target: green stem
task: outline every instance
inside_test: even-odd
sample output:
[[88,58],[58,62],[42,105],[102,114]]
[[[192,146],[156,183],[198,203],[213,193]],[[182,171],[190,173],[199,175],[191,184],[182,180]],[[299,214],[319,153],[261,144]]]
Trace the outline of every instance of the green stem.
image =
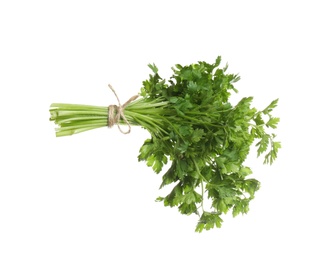
[[207,183],[208,183],[203,175],[201,174],[197,164],[194,158],[192,158],[192,160],[195,166],[196,170],[196,171],[201,178],[202,179],[201,182],[201,194],[202,198],[201,205],[202,210],[204,213],[204,187],[203,180]]
[[202,200],[201,205],[203,213],[205,211],[204,208],[204,185],[202,180],[201,182],[201,192]]

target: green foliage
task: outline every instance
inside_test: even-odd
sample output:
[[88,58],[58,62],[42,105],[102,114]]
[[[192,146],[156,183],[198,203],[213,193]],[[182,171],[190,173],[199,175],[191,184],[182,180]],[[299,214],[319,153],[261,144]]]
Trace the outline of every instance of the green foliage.
[[[149,131],[151,136],[140,148],[138,159],[145,162],[156,173],[161,173],[164,166],[170,161],[170,167],[162,176],[161,188],[169,185],[173,185],[172,191],[165,196],[157,198],[164,206],[175,207],[184,215],[197,214],[200,218],[195,231],[208,230],[223,225],[221,215],[230,212],[235,216],[248,213],[249,203],[254,197],[261,184],[250,176],[253,170],[243,164],[250,151],[250,147],[255,143],[258,157],[265,153],[264,163],[272,164],[277,157],[281,144],[273,139],[276,135],[267,131],[276,129],[280,119],[271,115],[278,102],[274,100],[263,110],[259,111],[251,106],[253,97],[244,97],[235,105],[229,102],[231,94],[238,92],[233,84],[240,79],[238,75],[226,73],[228,66],[220,68],[221,59],[219,56],[213,64],[204,62],[183,66],[179,64],[172,68],[173,74],[169,80],[162,79],[155,64],[149,65],[152,72],[148,79],[144,81],[140,93],[141,98],[133,101],[125,107],[124,114],[129,124],[141,126]],[[66,104],[52,104],[50,110],[51,120],[60,126],[56,130],[56,136],[70,135],[108,125],[108,109],[104,107]],[[206,210],[204,206],[205,200],[209,200],[212,209]],[[124,117],[118,124],[125,124]]]
[[[273,141],[275,135],[266,131],[268,128],[275,129],[280,119],[271,116],[271,112],[277,105],[278,100],[274,100],[264,110],[260,111],[250,106],[254,98],[250,97],[243,98],[234,106],[229,101],[230,95],[238,90],[232,85],[240,79],[238,75],[226,73],[227,67],[219,68],[221,60],[219,56],[214,64],[203,62],[186,66],[178,65],[172,68],[173,74],[168,81],[161,78],[155,65],[149,65],[154,74],[150,75],[148,80],[144,81],[141,93],[144,100],[154,102],[159,99],[167,103],[156,117],[154,124],[160,128],[147,129],[152,133],[151,139],[146,140],[140,151],[139,160],[144,161],[158,173],[167,162],[167,157],[172,162],[170,168],[163,174],[161,188],[167,185],[175,183],[174,187],[170,193],[164,197],[160,197],[156,200],[163,202],[165,206],[177,207],[181,214],[201,214],[196,229],[199,232],[217,227],[221,227],[222,219],[220,215],[232,211],[233,216],[247,213],[249,209],[249,203],[254,197],[260,186],[259,181],[247,177],[252,174],[252,170],[243,164],[250,150],[250,146],[256,141],[257,155],[266,154],[264,163],[272,164],[276,158],[281,143]],[[212,213],[204,209],[204,202],[208,198],[211,202]],[[165,129],[165,134],[158,129]]]

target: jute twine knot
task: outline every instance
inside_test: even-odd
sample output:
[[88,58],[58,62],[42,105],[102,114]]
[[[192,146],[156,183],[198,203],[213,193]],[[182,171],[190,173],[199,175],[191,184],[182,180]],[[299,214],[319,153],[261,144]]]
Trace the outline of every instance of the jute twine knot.
[[[111,89],[115,96],[118,102],[118,105],[109,105],[108,108],[108,126],[110,129],[113,125],[117,124],[120,132],[124,134],[128,134],[131,130],[131,126],[129,122],[125,116],[124,111],[125,107],[133,101],[137,99],[138,95],[133,96],[126,102],[122,105],[121,104],[118,96],[112,86],[109,83],[109,88]],[[126,131],[122,130],[119,123],[121,117],[127,125],[128,126],[128,130]]]

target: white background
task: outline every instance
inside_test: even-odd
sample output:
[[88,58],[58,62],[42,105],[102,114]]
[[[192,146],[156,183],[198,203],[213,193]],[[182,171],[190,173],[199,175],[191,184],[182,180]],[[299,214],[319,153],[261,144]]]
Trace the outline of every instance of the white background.
[[[335,126],[335,108],[334,103],[336,46],[335,27],[336,23],[334,1],[150,1],[0,1],[0,259],[187,259],[336,259],[335,247]],[[131,134],[123,135],[116,129],[101,129],[69,137],[55,138],[53,122],[49,122],[49,105],[54,102],[106,105],[117,102],[107,86],[110,82],[117,91],[122,102],[137,93],[150,72],[146,64],[155,62],[164,78],[170,76],[172,66],[177,63],[187,64],[203,60],[212,63],[219,54],[229,65],[229,73],[239,73],[242,79],[236,86],[240,92],[233,99],[233,103],[245,96],[255,96],[254,106],[262,110],[272,99],[280,98],[279,106],[273,113],[282,118],[277,133],[283,147],[274,166],[264,166],[254,153],[247,159],[261,185],[248,214],[234,218],[227,214],[221,229],[216,229],[199,234],[194,232],[197,216],[183,216],[174,208],[167,208],[153,200],[163,192],[158,190],[161,178],[143,163],[137,161],[138,150],[148,135],[144,130],[133,127]]]

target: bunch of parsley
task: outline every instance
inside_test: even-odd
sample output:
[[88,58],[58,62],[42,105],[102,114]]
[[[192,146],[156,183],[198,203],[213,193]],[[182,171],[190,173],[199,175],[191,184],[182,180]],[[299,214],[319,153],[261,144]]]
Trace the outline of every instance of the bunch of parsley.
[[[277,106],[277,100],[272,101],[264,110],[259,111],[251,106],[252,97],[244,97],[234,106],[228,101],[232,92],[238,92],[232,85],[240,79],[238,75],[226,73],[227,67],[220,68],[221,57],[218,57],[214,64],[202,62],[185,66],[175,65],[171,78],[167,81],[159,76],[157,66],[149,65],[153,73],[143,83],[140,94],[141,98],[130,103],[124,110],[125,117],[131,125],[141,126],[149,131],[151,138],[146,140],[140,149],[139,161],[144,161],[157,173],[161,172],[164,165],[171,161],[168,171],[163,174],[161,188],[170,184],[174,185],[170,193],[163,197],[158,197],[157,201],[163,202],[165,206],[177,207],[180,213],[187,215],[195,214],[199,215],[199,221],[195,231],[200,232],[204,229],[208,230],[214,227],[221,227],[222,221],[221,215],[232,209],[233,216],[248,213],[250,203],[260,186],[258,180],[247,177],[252,174],[252,170],[243,164],[250,150],[251,145],[256,144],[258,157],[265,152],[264,163],[272,164],[277,156],[278,150],[281,146],[279,142],[274,141],[275,134],[266,132],[268,128],[276,129],[279,119],[271,115],[272,110]],[[106,107],[64,104],[52,104],[50,109],[51,119],[60,126],[56,131],[58,136],[69,135],[107,125],[108,112]],[[211,208],[205,209],[204,203],[207,198],[210,202]],[[126,121],[121,119],[120,124]]]

